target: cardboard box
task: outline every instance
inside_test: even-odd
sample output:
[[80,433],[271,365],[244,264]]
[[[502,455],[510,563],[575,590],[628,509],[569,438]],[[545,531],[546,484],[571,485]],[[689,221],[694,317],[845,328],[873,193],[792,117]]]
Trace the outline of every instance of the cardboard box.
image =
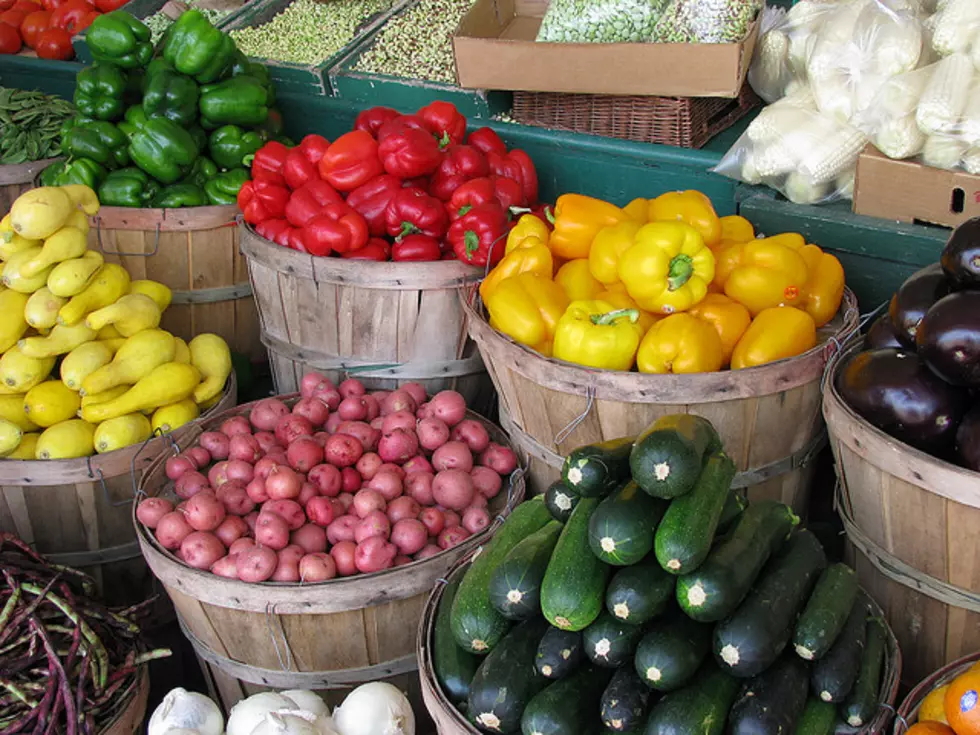
[[458,82],[462,87],[524,91],[625,95],[737,98],[747,73],[758,34],[758,21],[754,22],[746,38],[741,43],[721,44],[613,43],[577,44],[537,43],[535,39],[549,0],[477,0],[461,21],[454,38],[454,48]]
[[885,156],[872,145],[868,145],[858,158],[853,203],[854,213],[908,223],[923,223],[955,227],[969,219],[980,216],[980,176],[957,170],[953,171],[929,167],[912,160],[894,160]]

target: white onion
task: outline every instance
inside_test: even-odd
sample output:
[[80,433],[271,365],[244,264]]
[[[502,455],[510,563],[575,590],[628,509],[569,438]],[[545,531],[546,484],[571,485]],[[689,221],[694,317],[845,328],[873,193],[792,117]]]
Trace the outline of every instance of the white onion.
[[315,721],[317,716],[300,711],[291,711],[289,712],[269,712],[263,717],[249,735],[322,735]]
[[224,729],[224,719],[217,705],[204,695],[188,691],[182,688],[175,688],[169,692],[152,714],[147,729],[147,735],[164,735],[178,730],[195,731],[203,735],[221,735]]
[[296,704],[291,700],[276,692],[261,692],[237,703],[230,711],[226,729],[227,735],[250,735],[268,713],[282,710],[286,711],[296,709]]
[[340,735],[415,735],[415,717],[407,698],[398,688],[383,682],[372,682],[360,686],[351,692],[334,712],[334,726]]
[[308,690],[289,690],[279,693],[284,697],[288,698],[295,703],[297,709],[312,713],[315,715],[325,715],[329,716],[329,710],[322,698],[313,692]]

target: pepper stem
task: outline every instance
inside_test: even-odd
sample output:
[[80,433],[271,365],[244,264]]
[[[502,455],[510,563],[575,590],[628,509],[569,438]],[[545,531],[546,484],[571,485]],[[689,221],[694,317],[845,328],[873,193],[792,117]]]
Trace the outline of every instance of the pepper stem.
[[556,223],[556,218],[554,212],[550,206],[545,206],[543,211],[548,222],[553,225]]
[[682,253],[675,256],[670,262],[667,276],[668,288],[669,291],[676,291],[685,285],[694,274],[693,260],[690,256]]
[[467,204],[463,206],[458,210],[458,216],[460,217],[464,216],[473,209],[473,205]]
[[248,154],[242,159],[242,163],[243,167],[247,168],[251,168],[255,158],[255,154]]
[[467,257],[470,258],[478,251],[480,245],[478,236],[473,230],[467,230],[464,234],[464,243]]
[[590,315],[590,319],[593,325],[602,326],[612,325],[618,318],[628,318],[631,323],[636,323],[639,318],[639,310],[630,308],[624,308],[601,314],[594,314]]
[[451,144],[451,140],[448,132],[444,131],[442,135],[438,140],[440,150],[444,150]]
[[396,241],[399,241],[406,236],[419,233],[420,231],[415,225],[407,221],[403,221],[401,224],[401,229],[396,238]]

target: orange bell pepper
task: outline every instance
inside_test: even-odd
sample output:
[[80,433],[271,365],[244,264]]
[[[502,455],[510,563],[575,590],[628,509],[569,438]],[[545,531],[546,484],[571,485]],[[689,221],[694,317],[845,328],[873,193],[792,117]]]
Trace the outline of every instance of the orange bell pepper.
[[565,194],[558,198],[554,212],[554,230],[549,241],[549,245],[554,255],[567,260],[587,258],[593,240],[598,232],[604,227],[616,224],[630,218],[623,210],[610,203],[587,196],[575,194]]
[[550,279],[553,272],[553,265],[551,252],[544,242],[534,236],[529,235],[521,239],[517,239],[513,246],[508,238],[506,254],[502,260],[495,266],[481,283],[479,289],[481,297],[485,303],[490,296],[503,280],[522,273],[531,272]]
[[818,328],[823,326],[833,319],[840,307],[843,297],[845,282],[844,269],[836,257],[821,250],[818,246],[810,244],[802,248],[800,252],[808,266],[809,276],[805,289],[805,301],[803,308],[814,320]]
[[589,260],[584,258],[569,261],[560,267],[554,277],[554,281],[561,286],[571,301],[588,301],[594,299],[596,294],[603,290],[603,284],[596,280],[590,270]]
[[641,342],[637,354],[637,367],[640,372],[657,374],[710,372],[719,370],[724,362],[720,337],[712,325],[686,313],[678,313],[661,319],[650,328]]
[[686,223],[698,231],[707,246],[715,246],[722,240],[722,225],[709,198],[699,191],[687,190],[666,193],[650,201],[648,212],[649,222],[662,221],[680,221]]
[[751,324],[752,318],[745,306],[722,294],[708,294],[703,300],[690,309],[689,313],[698,318],[709,323],[716,329],[722,343],[723,365],[728,365],[736,344]]
[[757,315],[736,345],[731,360],[732,370],[752,367],[799,355],[813,348],[816,344],[816,326],[812,317],[802,309],[787,307],[776,307],[763,310]]
[[809,276],[809,271],[800,250],[786,244],[787,235],[755,240],[747,243],[726,247],[718,256],[724,270],[728,270],[727,277],[721,276],[725,294],[747,307],[751,314],[756,315],[766,309],[781,306],[797,306],[805,303],[805,289]]

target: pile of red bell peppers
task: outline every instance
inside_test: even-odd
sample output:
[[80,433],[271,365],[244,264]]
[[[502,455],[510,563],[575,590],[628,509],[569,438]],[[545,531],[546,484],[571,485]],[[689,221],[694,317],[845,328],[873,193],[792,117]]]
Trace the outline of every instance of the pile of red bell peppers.
[[382,261],[429,261],[456,259],[477,266],[495,265],[504,255],[506,237],[517,214],[538,208],[538,181],[534,164],[524,150],[509,150],[494,130],[484,127],[467,133],[467,121],[451,103],[437,101],[408,116],[382,106],[362,111],[352,130],[331,143],[319,135],[309,135],[293,148],[269,141],[254,156],[250,180],[241,189],[237,200],[245,219],[260,235],[280,245],[313,255]]

